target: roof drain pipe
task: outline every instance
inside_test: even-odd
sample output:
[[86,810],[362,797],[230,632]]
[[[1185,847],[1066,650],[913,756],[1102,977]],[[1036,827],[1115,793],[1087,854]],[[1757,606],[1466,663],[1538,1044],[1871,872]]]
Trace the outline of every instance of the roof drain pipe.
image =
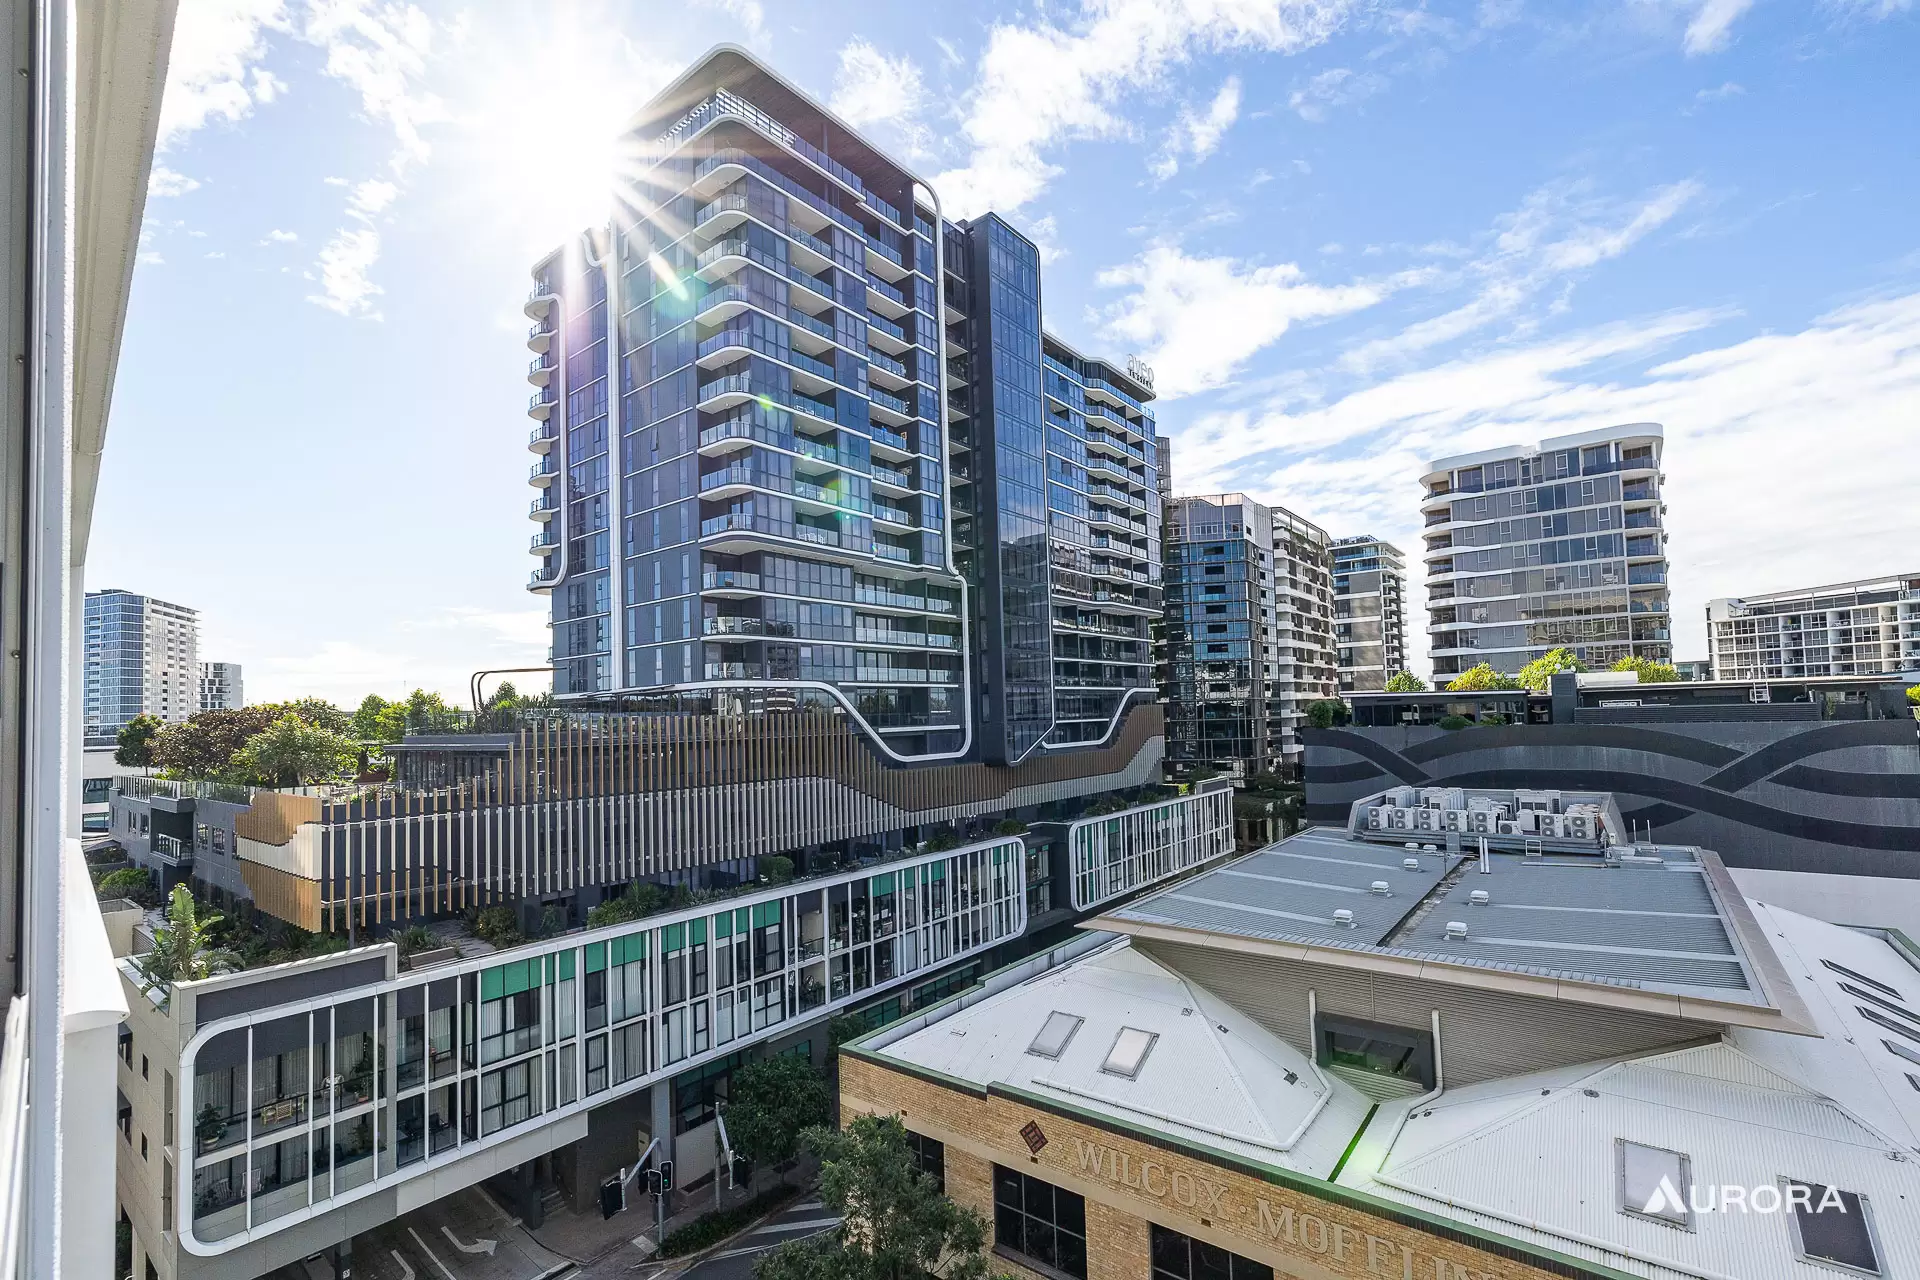
[[1399,1118],[1384,1147],[1380,1163],[1376,1170],[1377,1174],[1384,1171],[1384,1167],[1405,1125],[1415,1112],[1437,1100],[1446,1091],[1441,1043],[1441,1022],[1439,1010],[1431,1010],[1431,1030],[1433,1045],[1435,1087],[1430,1091],[1412,1100]]

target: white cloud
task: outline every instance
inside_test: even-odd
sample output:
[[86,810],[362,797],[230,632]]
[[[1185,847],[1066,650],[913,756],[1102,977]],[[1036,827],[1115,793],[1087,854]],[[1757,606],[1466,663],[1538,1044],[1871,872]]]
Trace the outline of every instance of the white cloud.
[[1245,360],[1283,335],[1294,322],[1346,314],[1373,306],[1393,287],[1389,284],[1363,283],[1330,286],[1311,283],[1294,263],[1261,266],[1225,257],[1191,257],[1175,244],[1153,245],[1131,262],[1101,272],[1097,281],[1107,287],[1130,287],[1134,292],[1102,313],[1102,326],[1113,339],[1132,344],[1155,368],[1159,393],[1163,400],[1224,385]]
[[1304,88],[1294,91],[1289,98],[1289,106],[1303,119],[1316,123],[1325,121],[1333,109],[1360,101],[1383,90],[1388,82],[1382,77],[1372,72],[1357,72],[1348,68],[1334,68],[1316,75],[1309,80]]
[[434,25],[420,9],[405,3],[377,3],[373,0],[312,0],[302,37],[326,52],[325,72],[358,93],[368,118],[390,125],[397,145],[389,163],[396,174],[431,155],[422,127],[447,120],[446,107],[439,97],[420,88],[433,52]]
[[1699,90],[1695,96],[1695,103],[1707,103],[1744,95],[1744,87],[1735,82],[1728,81],[1715,88]]
[[[262,701],[318,696],[351,709],[371,691],[393,699],[420,687],[441,694],[456,705],[467,704],[469,675],[475,670],[539,664],[549,643],[546,613],[539,609],[491,611],[455,607],[418,620],[406,620],[385,631],[373,646],[338,636],[317,642],[302,636],[305,646],[274,646],[255,656],[244,656],[250,695]],[[544,690],[548,682],[536,673],[509,676],[521,693]]]
[[908,54],[890,58],[865,39],[855,38],[840,50],[829,107],[848,123],[856,127],[911,118],[922,106],[926,95],[921,70]]
[[166,261],[158,251],[142,251],[137,254],[137,263],[148,265],[161,265]]
[[396,184],[381,180],[367,180],[355,186],[349,198],[348,209],[350,214],[365,220],[385,210],[399,194]]
[[[1418,477],[1430,458],[1621,423],[1647,421],[1664,423],[1677,651],[1684,656],[1702,650],[1701,609],[1708,598],[1900,571],[1899,557],[1920,540],[1920,510],[1899,467],[1802,467],[1793,472],[1793,521],[1780,521],[1777,506],[1754,498],[1778,488],[1781,460],[1806,456],[1809,431],[1844,422],[1849,450],[1863,457],[1896,457],[1912,438],[1912,405],[1920,400],[1920,293],[1842,307],[1797,332],[1761,335],[1662,362],[1657,354],[1726,317],[1700,311],[1651,317],[1410,371],[1338,396],[1319,396],[1319,378],[1309,377],[1296,399],[1261,412],[1224,412],[1203,416],[1175,438],[1175,457],[1186,491],[1238,488],[1316,519],[1338,535],[1370,530],[1394,541],[1419,565]],[[1421,600],[1409,600],[1413,636],[1424,649]]]
[[990,29],[973,88],[966,100],[961,132],[971,154],[966,164],[935,179],[951,217],[968,217],[992,208],[1006,213],[1035,199],[1059,171],[1045,152],[1066,139],[1127,137],[1132,129],[1117,111],[1127,94],[1160,85],[1171,70],[1201,51],[1294,52],[1322,42],[1339,29],[1359,0],[1085,0],[1079,20],[1063,28],[1043,16],[1029,25],[997,23]]
[[149,198],[163,198],[183,195],[199,188],[199,181],[168,167],[164,164],[156,161],[151,170],[148,191]]
[[299,238],[298,234],[292,231],[277,229],[271,229],[260,243],[264,244],[271,243],[292,243],[297,242]]
[[1149,164],[1154,176],[1163,181],[1177,173],[1183,155],[1198,163],[1203,161],[1217,149],[1226,132],[1238,118],[1242,96],[1241,82],[1238,76],[1230,76],[1223,84],[1204,114],[1197,114],[1189,107],[1184,107],[1164,138],[1161,153]]
[[1460,258],[1461,265],[1436,277],[1437,284],[1465,285],[1474,291],[1468,301],[1443,313],[1413,323],[1392,337],[1373,340],[1350,351],[1343,360],[1348,368],[1361,372],[1459,338],[1514,316],[1545,289],[1606,260],[1616,258],[1670,220],[1703,193],[1701,184],[1688,180],[1657,189],[1637,204],[1624,204],[1591,198],[1582,184],[1554,184],[1533,192],[1516,211],[1497,221],[1489,243],[1474,247],[1434,246],[1438,256]]
[[232,122],[246,118],[257,104],[270,102],[286,89],[282,82],[256,65],[267,55],[266,33],[285,30],[287,17],[283,0],[194,0],[180,6],[174,32],[158,129],[158,146],[162,151],[216,118]]
[[322,292],[308,297],[310,301],[346,316],[379,318],[374,301],[383,291],[370,277],[370,270],[379,257],[380,237],[371,227],[341,228],[321,251],[317,264]]
[[224,251],[208,251],[202,256],[207,259],[223,259],[226,255]]
[[1753,0],[1703,0],[1685,29],[1683,45],[1685,53],[1690,57],[1720,51],[1729,43],[1733,25],[1752,5]]

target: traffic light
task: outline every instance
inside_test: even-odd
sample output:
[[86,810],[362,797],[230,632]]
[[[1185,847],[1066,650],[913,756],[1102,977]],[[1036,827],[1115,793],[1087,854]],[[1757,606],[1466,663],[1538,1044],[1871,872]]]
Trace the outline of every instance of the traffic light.
[[599,1190],[599,1198],[603,1219],[609,1219],[626,1208],[624,1180],[617,1174],[601,1184]]
[[660,1189],[662,1193],[671,1191],[674,1184],[673,1178],[674,1166],[672,1160],[665,1160],[660,1163]]
[[664,1188],[663,1171],[659,1168],[652,1168],[647,1171],[647,1180],[649,1195],[658,1198],[663,1194]]

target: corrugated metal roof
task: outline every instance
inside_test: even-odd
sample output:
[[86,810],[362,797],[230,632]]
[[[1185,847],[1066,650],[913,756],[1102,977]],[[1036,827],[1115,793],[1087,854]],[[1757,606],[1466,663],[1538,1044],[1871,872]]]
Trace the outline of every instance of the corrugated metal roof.
[[[1329,1173],[1367,1113],[1369,1102],[1348,1085],[1322,1076],[1305,1056],[1217,997],[1123,943],[1038,977],[888,1044],[882,1054],[980,1084],[1012,1085],[1113,1113],[1135,1125],[1322,1177]],[[1134,1028],[1158,1036],[1135,1078],[1128,1079],[1100,1069],[1122,1028]],[[1036,1036],[1055,1011],[1084,1019],[1056,1061],[1028,1052]]]
[[[1660,864],[1606,861],[1598,857],[1492,855],[1483,874],[1473,859],[1354,839],[1341,830],[1316,829],[1112,911],[1113,919],[1179,927],[1218,934],[1364,950],[1598,983],[1765,1004],[1764,994],[1691,849],[1664,848]],[[1448,938],[1447,924],[1458,921],[1469,926],[1466,938]],[[1376,879],[1389,883],[1391,897],[1368,892]],[[1334,911],[1352,910],[1352,925],[1335,922]],[[1475,890],[1488,893],[1485,906],[1470,903]],[[1407,857],[1419,861],[1416,871],[1402,868]]]

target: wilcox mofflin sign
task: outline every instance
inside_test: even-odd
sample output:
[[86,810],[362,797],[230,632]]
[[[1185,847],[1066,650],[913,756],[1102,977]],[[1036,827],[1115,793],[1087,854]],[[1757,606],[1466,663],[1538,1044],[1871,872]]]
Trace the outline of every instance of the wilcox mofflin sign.
[[[1269,1247],[1311,1259],[1316,1265],[1355,1277],[1380,1277],[1384,1280],[1510,1280],[1519,1272],[1485,1270],[1433,1252],[1436,1242],[1356,1211],[1339,1210],[1338,1218],[1237,1186],[1247,1180],[1197,1163],[1074,1138],[1075,1170],[1084,1177],[1100,1179],[1128,1193],[1183,1210],[1210,1226],[1235,1231]],[[1362,1217],[1366,1226],[1355,1226],[1350,1217]]]

